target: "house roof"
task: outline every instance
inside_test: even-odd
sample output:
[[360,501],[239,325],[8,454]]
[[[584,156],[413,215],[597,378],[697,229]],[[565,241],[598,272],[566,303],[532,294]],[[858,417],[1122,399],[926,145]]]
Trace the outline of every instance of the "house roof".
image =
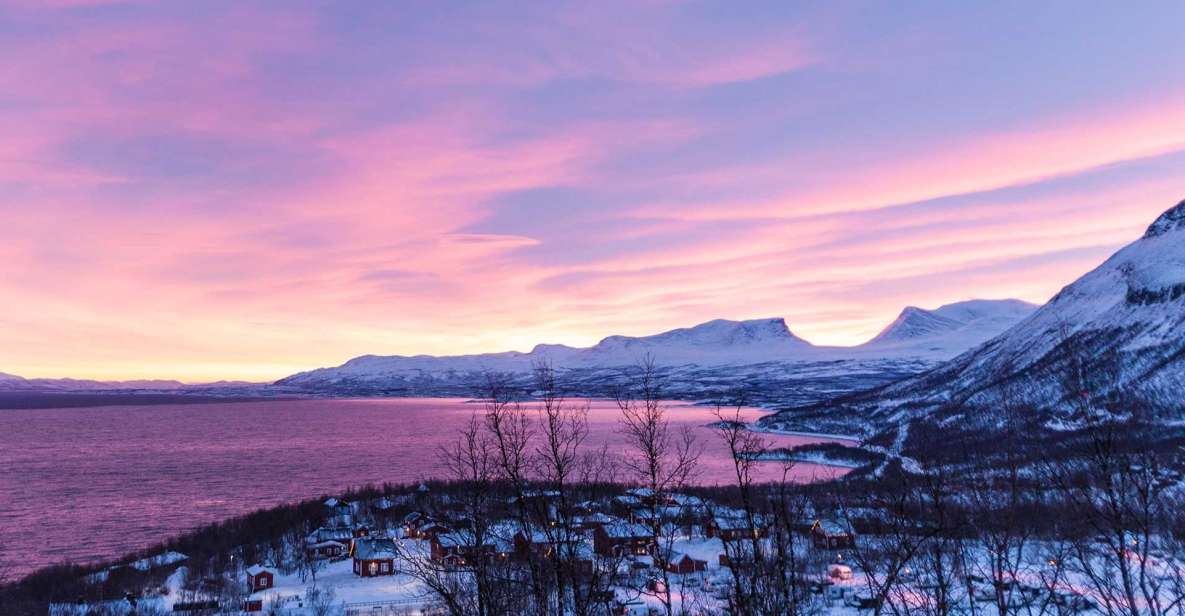
[[390,539],[379,538],[377,539],[360,539],[355,543],[354,554],[354,560],[370,560],[393,559],[398,557],[398,549],[394,541]]
[[309,534],[305,541],[312,543],[327,541],[343,541],[347,542],[354,537],[351,528],[341,527],[321,527]]
[[649,527],[643,525],[623,522],[608,524],[602,527],[604,531],[609,537],[616,538],[652,538],[653,533]]
[[837,522],[833,520],[826,519],[822,519],[815,522],[814,529],[830,536],[837,536],[849,534],[848,533],[847,529]]
[[271,571],[259,565],[252,565],[246,569],[247,574],[253,577],[257,576],[264,573],[272,573]]
[[706,561],[695,558],[685,553],[673,550],[674,549],[668,549],[663,552],[661,560],[662,560],[668,563],[676,564],[689,560],[695,562],[706,562]]
[[[437,535],[436,540],[440,545],[447,547],[459,547],[476,546],[478,543],[473,533],[465,530],[461,530]],[[492,546],[496,544],[494,538],[488,533],[483,540],[482,544]]]

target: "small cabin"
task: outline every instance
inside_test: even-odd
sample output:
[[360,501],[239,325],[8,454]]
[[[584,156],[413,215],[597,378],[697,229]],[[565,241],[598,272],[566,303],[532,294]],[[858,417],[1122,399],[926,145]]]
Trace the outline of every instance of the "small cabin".
[[465,531],[458,531],[450,533],[442,533],[432,537],[430,541],[430,556],[431,560],[444,563],[451,566],[468,566],[480,558],[507,557],[513,552],[513,545],[500,546],[492,537],[488,536],[479,542],[472,533]]
[[398,549],[393,539],[377,538],[362,538],[355,541],[352,549],[353,573],[360,577],[373,577],[395,575],[395,561],[398,557]]
[[340,543],[344,545],[348,545],[354,537],[354,530],[348,527],[336,526],[330,527],[320,527],[315,530],[306,537],[306,543],[310,545],[322,543],[331,541]]
[[575,517],[573,524],[573,529],[581,532],[590,530],[620,521],[618,518],[602,513],[596,512]]
[[274,572],[257,565],[249,567],[246,571],[248,592],[251,593],[267,590],[274,587]]
[[340,558],[346,554],[348,549],[346,544],[336,541],[325,541],[314,543],[307,546],[307,551],[316,558],[331,559]]
[[663,568],[667,571],[674,574],[689,574],[703,572],[706,570],[707,562],[702,560],[695,559],[685,553],[674,552],[669,554],[667,558],[662,559]]
[[651,528],[642,525],[629,523],[615,523],[594,528],[594,549],[597,554],[604,556],[639,555],[652,555],[658,546]]
[[403,536],[408,538],[423,539],[429,540],[438,535],[449,531],[448,527],[435,521],[426,515],[420,512],[411,512],[404,517],[402,521],[402,526]]
[[851,581],[853,578],[853,572],[851,568],[845,565],[836,563],[829,566],[828,569],[828,576],[831,580],[839,582],[846,581]]
[[811,535],[815,548],[832,549],[853,548],[855,544],[854,534],[838,523],[830,520],[818,520],[811,526]]
[[749,522],[747,516],[742,513],[730,513],[722,515],[716,515],[709,518],[705,526],[705,535],[709,538],[718,538],[723,541],[734,541],[755,538],[764,538],[768,534],[760,519],[755,517],[753,526]]

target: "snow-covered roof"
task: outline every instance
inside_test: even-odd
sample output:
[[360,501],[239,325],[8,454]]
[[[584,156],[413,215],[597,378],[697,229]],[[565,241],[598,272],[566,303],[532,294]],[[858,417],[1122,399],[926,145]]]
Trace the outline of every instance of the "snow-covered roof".
[[[472,532],[463,530],[441,534],[436,537],[437,542],[441,545],[447,547],[461,547],[476,546],[478,542]],[[483,539],[482,544],[491,546],[495,545],[495,539],[489,533]]]
[[617,538],[650,538],[653,534],[649,527],[639,524],[620,522],[618,523],[608,524],[603,527],[604,532],[610,537]]
[[591,523],[608,524],[620,521],[619,518],[606,514],[597,512],[583,516],[579,516],[575,518],[578,523],[586,524]]
[[826,519],[820,519],[814,524],[814,529],[819,531],[827,535],[834,536],[844,535],[848,534],[848,530],[842,525],[834,520]]
[[355,543],[354,552],[354,560],[370,560],[393,559],[398,557],[398,548],[393,540],[385,538],[372,538],[368,539],[360,539]]
[[353,538],[353,534],[351,529],[346,527],[320,527],[308,535],[306,539],[306,543],[314,543],[326,541],[342,541],[347,542]]
[[272,573],[271,571],[259,565],[252,565],[246,569],[247,574],[253,577],[257,576],[264,573]]

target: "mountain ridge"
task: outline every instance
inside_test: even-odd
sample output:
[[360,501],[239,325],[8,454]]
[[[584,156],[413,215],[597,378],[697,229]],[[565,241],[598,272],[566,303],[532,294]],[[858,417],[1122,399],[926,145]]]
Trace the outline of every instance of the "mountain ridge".
[[[906,339],[892,345],[860,345],[849,347],[817,346],[794,334],[783,318],[771,317],[738,321],[720,319],[640,337],[616,335],[604,337],[593,346],[581,348],[554,344],[538,344],[528,352],[513,351],[455,356],[405,355],[364,355],[349,359],[341,365],[301,372],[277,381],[276,385],[324,388],[347,384],[351,386],[381,386],[383,379],[403,381],[441,375],[457,378],[461,375],[485,372],[529,372],[536,363],[542,361],[564,369],[598,370],[634,365],[647,356],[666,366],[716,367],[753,365],[769,363],[819,362],[848,360],[872,362],[887,359],[934,361],[952,356],[995,333],[996,323],[987,332],[975,329],[986,319],[961,321],[951,329],[961,335],[951,343],[940,336],[925,337],[916,346]],[[1016,306],[1032,306],[1018,300],[972,300],[940,307],[949,310],[962,305],[975,306],[1000,318],[1018,318]],[[994,311],[989,308],[997,305],[1007,307]]]
[[1185,390],[1185,247],[1185,204],[1184,200],[1157,217],[1143,236],[1118,250],[1104,262],[1061,289],[1049,302],[999,335],[919,375],[812,408],[793,409],[762,419],[768,427],[787,426],[815,421],[844,423],[855,428],[864,424],[866,433],[909,426],[911,422],[933,420],[949,426],[999,420],[992,412],[1005,403],[1032,409],[1043,428],[1058,431],[1083,426],[1082,407],[1117,413],[1139,412],[1150,417],[1161,415],[1177,422],[1184,411],[1180,392]]

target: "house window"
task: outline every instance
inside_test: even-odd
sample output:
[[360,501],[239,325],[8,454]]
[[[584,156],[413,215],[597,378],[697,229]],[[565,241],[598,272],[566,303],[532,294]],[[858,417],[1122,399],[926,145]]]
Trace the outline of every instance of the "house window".
[[388,562],[385,562],[381,563],[381,571],[385,573],[391,572],[390,571],[390,563]]
[[375,575],[377,573],[378,569],[378,564],[375,562],[370,562],[369,565],[369,571],[371,575]]
[[264,588],[268,587],[268,579],[262,576],[258,578],[258,586]]

